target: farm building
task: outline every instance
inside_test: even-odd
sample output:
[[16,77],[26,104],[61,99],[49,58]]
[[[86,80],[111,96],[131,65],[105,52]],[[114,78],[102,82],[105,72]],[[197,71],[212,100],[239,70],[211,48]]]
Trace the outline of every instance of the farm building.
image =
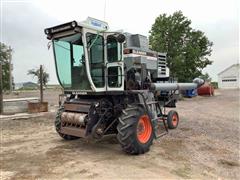
[[218,87],[221,88],[226,88],[224,89],[231,88],[240,88],[240,65],[238,64],[233,64],[233,65],[227,68],[218,74]]

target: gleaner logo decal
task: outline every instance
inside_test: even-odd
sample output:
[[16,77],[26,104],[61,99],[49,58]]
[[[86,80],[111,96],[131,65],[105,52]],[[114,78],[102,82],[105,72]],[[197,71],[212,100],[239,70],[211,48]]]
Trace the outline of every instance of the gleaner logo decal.
[[148,60],[152,60],[157,61],[157,54],[156,54],[149,52],[142,51],[138,50],[130,49],[124,49],[124,56],[127,57],[132,57],[145,56]]
[[137,50],[133,50],[132,53],[141,55],[145,55],[146,57],[147,53],[146,52]]
[[138,50],[130,49],[124,49],[124,53],[125,55],[128,54],[132,54],[145,56],[156,57],[157,59],[157,54],[149,52],[142,51]]
[[63,93],[67,94],[80,95],[86,95],[87,93],[88,92],[78,91],[66,91]]

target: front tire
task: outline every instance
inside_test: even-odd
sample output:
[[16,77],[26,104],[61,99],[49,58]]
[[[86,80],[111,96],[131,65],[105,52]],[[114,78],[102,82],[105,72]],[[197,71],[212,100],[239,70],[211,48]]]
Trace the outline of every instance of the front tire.
[[169,130],[170,129],[176,129],[179,123],[179,117],[177,112],[173,110],[172,110],[170,111],[169,112],[167,118],[167,122]]
[[119,123],[117,127],[118,132],[117,136],[118,140],[122,147],[123,151],[130,154],[136,154],[134,155],[142,154],[148,152],[152,143],[154,136],[153,129],[151,121],[151,117],[148,116],[142,107],[138,106],[130,106],[125,109],[119,119]]

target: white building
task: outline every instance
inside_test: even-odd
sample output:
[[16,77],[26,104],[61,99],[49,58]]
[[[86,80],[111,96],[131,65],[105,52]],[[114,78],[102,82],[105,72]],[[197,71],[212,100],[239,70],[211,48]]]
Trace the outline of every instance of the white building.
[[240,66],[239,64],[235,64],[227,68],[218,74],[218,87],[221,88],[240,88]]

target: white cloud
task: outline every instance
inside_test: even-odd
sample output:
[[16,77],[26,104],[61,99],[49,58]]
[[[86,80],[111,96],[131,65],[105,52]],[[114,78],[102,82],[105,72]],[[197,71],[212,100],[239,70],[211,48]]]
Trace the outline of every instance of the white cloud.
[[[35,43],[36,49],[46,46],[46,41],[42,31],[46,27],[73,20],[83,21],[88,15],[100,19],[104,19],[104,9],[106,1],[106,20],[109,24],[112,30],[122,29],[127,32],[136,33],[147,35],[156,17],[163,13],[171,14],[177,10],[181,10],[185,16],[192,20],[192,26],[205,32],[209,39],[214,42],[212,58],[214,61],[213,65],[206,68],[206,71],[216,80],[216,74],[223,69],[239,60],[238,52],[239,44],[239,19],[238,8],[239,4],[237,0],[225,0],[223,1],[215,0],[143,0],[70,0],[63,1],[57,0],[41,0],[29,1],[26,3],[19,3],[2,0],[4,8],[9,12],[2,12],[5,17],[4,23],[23,21],[21,26],[28,26],[29,31],[35,28],[25,19],[32,19],[33,23],[37,28],[34,37],[38,39],[39,44]],[[15,49],[16,58],[22,58],[22,62],[33,64],[30,59],[33,55],[29,54],[26,48],[17,46]],[[45,49],[41,51],[43,57],[48,59],[43,61],[48,65],[51,72],[52,82],[56,81],[55,75],[52,75],[55,71],[53,63],[49,64],[49,61],[53,62],[50,55],[50,52]],[[15,75],[18,81],[24,81],[27,77],[19,74],[16,71]],[[31,40],[24,37],[24,33],[18,37],[20,42]],[[10,29],[9,32],[5,32],[5,39],[11,39]],[[25,52],[25,56],[21,55],[16,51],[21,51]],[[13,39],[9,42],[15,45],[16,43]],[[32,47],[33,54],[38,52]],[[16,27],[16,30],[21,29],[23,27]],[[15,6],[10,7],[10,4],[15,4]],[[5,23],[3,26],[9,27]],[[24,60],[25,57],[29,58]],[[27,31],[25,27],[24,31]]]

